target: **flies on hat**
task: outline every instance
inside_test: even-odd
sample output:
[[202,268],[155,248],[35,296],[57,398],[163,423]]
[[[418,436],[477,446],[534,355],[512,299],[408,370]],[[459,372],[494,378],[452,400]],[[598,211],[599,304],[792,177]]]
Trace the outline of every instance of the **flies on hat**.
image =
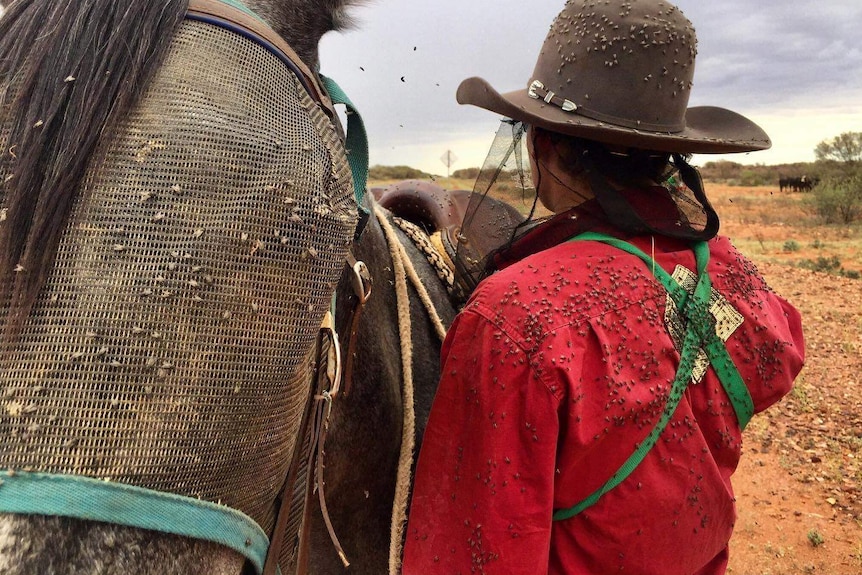
[[692,24],[675,5],[659,0],[632,0],[622,1],[570,0],[555,20],[543,45],[528,88],[501,94],[482,78],[474,77],[463,81],[457,91],[458,103],[475,105],[514,119],[552,131],[610,144],[667,152],[686,153],[723,153],[768,149],[772,145],[766,133],[752,121],[733,111],[713,106],[688,107],[694,72],[697,40]]

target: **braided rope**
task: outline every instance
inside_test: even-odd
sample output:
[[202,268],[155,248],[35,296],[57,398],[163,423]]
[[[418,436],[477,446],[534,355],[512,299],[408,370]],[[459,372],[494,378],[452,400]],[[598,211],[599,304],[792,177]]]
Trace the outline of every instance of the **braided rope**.
[[394,271],[402,357],[403,386],[402,390],[403,410],[403,428],[390,530],[389,575],[400,575],[404,532],[407,520],[407,508],[412,485],[411,471],[413,462],[416,439],[415,426],[414,387],[412,365],[412,333],[407,285],[408,278],[414,287],[427,311],[437,334],[441,341],[445,338],[446,329],[404,248],[398,240],[394,228],[387,218],[386,213],[380,206],[375,205],[375,214],[380,224],[389,247]]
[[[446,254],[435,246],[438,242],[442,249],[442,242],[438,237],[436,242],[419,226],[407,220],[397,217],[393,217],[393,220],[398,226],[413,242],[420,251],[424,254],[447,289],[447,291],[451,296],[455,288],[454,264],[450,264],[451,261]],[[438,231],[435,235],[441,234]]]

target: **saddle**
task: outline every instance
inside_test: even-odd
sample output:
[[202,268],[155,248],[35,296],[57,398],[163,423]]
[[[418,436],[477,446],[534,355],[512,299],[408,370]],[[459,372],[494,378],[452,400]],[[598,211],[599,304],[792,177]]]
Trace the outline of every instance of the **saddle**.
[[459,292],[455,278],[455,259],[457,248],[457,237],[469,203],[471,191],[465,190],[446,190],[434,183],[422,180],[405,180],[385,187],[377,187],[370,190],[378,204],[393,214],[393,220],[416,245],[428,259],[447,288],[453,300],[466,299],[465,294]]
[[370,189],[377,202],[396,216],[420,226],[430,234],[439,231],[445,231],[453,245],[457,244],[455,233],[463,221],[470,200],[471,190],[447,190],[434,183],[422,180],[405,180],[388,186]]
[[[447,190],[432,182],[414,179],[401,181],[389,186],[370,188],[376,202],[393,214],[395,221],[425,255],[445,284],[456,307],[461,307],[466,301],[471,291],[463,281],[459,281],[460,276],[455,264],[458,247],[465,241],[471,245],[484,247],[483,254],[491,251],[486,238],[474,237],[463,237],[462,225],[469,208],[472,195],[471,190]],[[489,220],[476,225],[475,220],[470,227],[473,231],[496,225],[495,220],[501,216],[514,221],[522,221],[523,217],[515,208],[496,200],[486,198],[487,203],[494,203],[493,209],[472,210],[472,217]]]

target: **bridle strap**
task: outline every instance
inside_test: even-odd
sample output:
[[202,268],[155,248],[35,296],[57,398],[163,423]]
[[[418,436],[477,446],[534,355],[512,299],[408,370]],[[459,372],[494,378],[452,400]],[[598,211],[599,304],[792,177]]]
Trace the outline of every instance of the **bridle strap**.
[[269,543],[267,535],[254,519],[233,508],[193,497],[158,491],[122,483],[78,475],[55,474],[7,469],[0,469],[0,512],[27,515],[58,516],[142,529],[215,543],[230,549],[245,557],[258,574],[263,568]]
[[364,122],[357,109],[343,90],[333,79],[321,74],[320,79],[333,104],[343,104],[346,108],[347,130],[345,138],[346,151],[354,185],[354,194],[356,203],[359,209],[359,219],[354,236],[355,241],[358,241],[369,219],[370,211],[365,205],[365,199],[369,167],[369,157],[368,140]]
[[328,432],[333,399],[339,391],[342,378],[340,344],[332,322],[327,329],[321,330],[321,336],[329,334],[329,348],[324,352],[322,336],[318,341],[318,358],[326,354],[327,360],[319,365],[316,378],[316,392],[312,399],[315,406],[313,412],[313,420],[310,431],[306,481],[304,492],[302,527],[299,535],[297,555],[297,575],[305,575],[308,571],[308,564],[310,549],[311,502],[316,483],[322,517],[333,544],[345,568],[349,566],[349,562],[337,537],[328,512],[325,499],[325,483],[323,474],[326,436]]
[[[322,459],[331,408],[332,397],[338,392],[342,376],[340,348],[331,314],[327,313],[316,340],[315,365],[309,396],[306,402],[288,474],[281,492],[281,500],[264,569],[263,575],[277,575],[279,557],[287,532],[294,492],[296,487],[305,446],[308,445],[303,507],[303,516],[297,542],[296,571],[298,575],[307,573],[308,556],[310,545],[310,503],[316,479],[325,523],[342,560],[347,563],[327,513],[323,493]],[[324,342],[327,338],[329,346],[325,349]]]
[[357,261],[353,255],[348,253],[348,264],[351,268],[352,272],[351,284],[353,288],[354,295],[357,299],[356,305],[348,309],[347,331],[346,352],[344,376],[344,395],[348,396],[353,378],[354,361],[357,354],[356,349],[357,333],[363,309],[372,292],[372,279],[369,271],[365,263],[361,261]]
[[[312,414],[310,423],[304,422],[300,439],[302,446],[308,444],[307,474],[304,492],[303,515],[298,540],[296,565],[297,575],[305,575],[308,571],[310,547],[311,503],[316,483],[322,518],[335,548],[344,566],[349,566],[349,562],[337,537],[327,509],[325,497],[324,465],[325,445],[333,399],[341,393],[348,395],[352,376],[356,337],[362,311],[371,294],[372,277],[365,263],[356,259],[349,251],[346,261],[352,275],[350,279],[357,304],[348,310],[346,366],[342,371],[341,365],[344,355],[341,351],[344,344],[338,337],[332,313],[327,313],[318,338],[317,349],[317,361],[314,380],[314,391],[306,406],[306,413]],[[286,485],[276,529],[280,531],[281,542],[288,521],[290,497],[296,482],[296,472]],[[324,336],[329,337],[329,347],[325,352],[322,345]],[[298,443],[294,453],[300,453],[301,447]],[[289,500],[285,509],[285,498]]]
[[[278,562],[289,522],[293,491],[296,484],[302,457],[302,451],[310,432],[311,413],[313,402],[310,396],[306,401],[288,472],[280,495],[281,499],[276,516],[276,522],[270,540],[270,544],[267,554],[262,575],[276,575],[280,573]],[[314,376],[312,385],[316,386],[318,378]]]
[[333,103],[317,77],[299,57],[290,45],[260,18],[241,3],[230,0],[189,0],[188,18],[209,22],[234,31],[249,38],[270,50],[292,69],[312,98],[321,105],[329,117],[334,120],[337,116]]
[[325,498],[324,464],[325,444],[328,429],[333,396],[326,390],[314,397],[315,404],[313,429],[314,433],[311,439],[311,447],[308,459],[308,466],[309,472],[306,478],[305,496],[302,525],[299,541],[296,575],[306,575],[308,571],[308,565],[310,549],[311,501],[313,497],[314,487],[316,482],[319,502],[323,520],[337,553],[345,568],[350,565],[342,546],[336,535],[328,511]]

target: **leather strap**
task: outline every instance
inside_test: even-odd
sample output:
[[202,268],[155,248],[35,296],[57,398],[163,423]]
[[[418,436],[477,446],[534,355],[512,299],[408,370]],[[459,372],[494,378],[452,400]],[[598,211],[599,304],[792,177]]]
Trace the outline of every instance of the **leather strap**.
[[344,374],[344,396],[349,395],[353,376],[353,368],[356,355],[356,336],[364,307],[371,294],[372,286],[372,279],[366,265],[362,261],[357,261],[353,255],[348,253],[348,263],[353,271],[352,284],[357,303],[348,310],[349,316],[346,324],[347,328],[347,349]]
[[310,549],[311,501],[316,485],[322,517],[334,546],[345,567],[349,567],[349,562],[337,537],[329,516],[325,498],[325,483],[323,475],[326,437],[328,432],[333,396],[338,392],[341,376],[340,367],[336,367],[335,372],[329,369],[333,350],[337,351],[339,343],[333,328],[322,329],[318,342],[317,354],[319,358],[315,376],[315,393],[310,403],[314,403],[312,424],[308,430],[308,449],[307,472],[304,493],[302,525],[298,538],[298,545],[296,565],[296,575],[307,575]]
[[285,40],[251,11],[225,2],[221,0],[189,0],[188,16],[194,19],[209,21],[216,19],[245,36],[249,36],[259,43],[279,53],[281,59],[289,63],[305,86],[311,97],[323,107],[330,118],[335,118],[336,114],[333,104],[328,94],[322,87],[316,74],[312,72]]
[[[281,550],[283,545],[290,514],[293,490],[296,483],[301,461],[303,448],[311,429],[311,413],[314,402],[311,396],[312,389],[306,401],[298,433],[287,475],[280,494],[281,499],[278,510],[262,575],[277,575],[280,571],[278,563]],[[316,386],[317,376],[312,380],[312,388]],[[308,475],[312,475],[309,470]]]

